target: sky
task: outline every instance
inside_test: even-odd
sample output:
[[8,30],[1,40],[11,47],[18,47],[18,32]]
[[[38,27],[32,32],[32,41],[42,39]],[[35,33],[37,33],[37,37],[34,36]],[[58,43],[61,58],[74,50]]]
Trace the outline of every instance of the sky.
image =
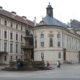
[[32,21],[34,20],[34,17],[36,17],[36,19],[37,23],[41,21],[44,16],[45,18],[46,14],[46,8],[48,5],[50,1],[51,6],[52,4],[53,10],[53,16],[57,19],[63,22],[63,23],[67,23],[70,22],[71,19],[75,19],[79,21],[80,21],[80,0],[0,0],[0,6],[4,7],[2,8],[10,12],[15,11],[17,15],[22,16],[26,16],[27,18],[28,19]]

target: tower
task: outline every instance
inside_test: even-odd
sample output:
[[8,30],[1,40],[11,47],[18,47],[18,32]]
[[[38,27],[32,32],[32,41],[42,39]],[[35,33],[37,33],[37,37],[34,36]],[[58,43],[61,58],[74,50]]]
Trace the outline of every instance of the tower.
[[53,9],[51,5],[50,6],[50,2],[47,8],[46,7],[47,16],[53,17]]

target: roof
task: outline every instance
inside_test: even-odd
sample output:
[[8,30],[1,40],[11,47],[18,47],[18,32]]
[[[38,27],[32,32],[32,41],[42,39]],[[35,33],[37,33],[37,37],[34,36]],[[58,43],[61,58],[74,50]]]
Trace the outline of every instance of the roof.
[[28,24],[32,26],[33,26],[34,23],[32,21],[28,20],[24,20],[21,16],[15,15],[14,15],[10,12],[3,9],[4,10],[0,10],[0,15],[2,15],[10,18],[20,22],[24,24]]
[[80,22],[76,20],[71,20],[70,24],[72,26],[70,27],[76,28],[80,28]]
[[42,26],[43,24],[46,25],[50,25],[63,27],[67,27],[67,25],[56,19],[53,17],[48,16],[44,17],[42,21],[41,20],[40,24],[43,22]]

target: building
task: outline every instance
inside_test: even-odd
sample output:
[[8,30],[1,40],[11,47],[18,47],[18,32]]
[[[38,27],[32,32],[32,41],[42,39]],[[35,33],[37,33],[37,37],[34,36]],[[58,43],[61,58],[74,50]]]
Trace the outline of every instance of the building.
[[37,61],[42,61],[40,60],[44,59],[45,65],[47,61],[52,64],[56,63],[59,60],[61,63],[66,62],[76,63],[80,62],[80,35],[79,35],[76,33],[75,32],[72,28],[69,27],[65,24],[55,18],[54,19],[53,13],[53,9],[51,5],[50,6],[50,2],[48,6],[46,9],[46,17],[43,18],[42,21],[40,21],[39,25],[35,26],[34,29],[34,60]]
[[23,44],[24,46],[26,42],[24,38],[26,35],[26,30],[31,31],[33,24],[33,22],[29,20],[24,16],[22,16],[22,17],[17,15],[16,12],[12,11],[14,12],[9,12],[5,10],[1,7],[0,8],[0,63],[3,63],[8,64],[10,60],[15,60],[19,58],[22,59],[24,59],[24,52],[22,48]]
[[73,28],[73,29],[76,33],[80,35],[80,22],[78,20],[74,20],[74,19],[70,21],[70,27]]

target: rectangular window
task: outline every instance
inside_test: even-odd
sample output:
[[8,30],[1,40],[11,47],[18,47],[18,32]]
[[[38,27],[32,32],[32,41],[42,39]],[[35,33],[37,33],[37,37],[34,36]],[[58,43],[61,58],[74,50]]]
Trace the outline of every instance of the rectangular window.
[[11,42],[10,47],[10,53],[14,52],[13,51],[13,44]]
[[58,33],[57,36],[57,38],[60,38],[60,33]]
[[5,41],[4,46],[4,52],[7,52],[7,43]]
[[16,29],[18,29],[18,24],[16,24]]
[[53,47],[53,38],[50,38],[49,43],[50,43],[49,46],[52,47]]
[[21,36],[21,43],[22,41],[22,34]]
[[16,34],[16,40],[18,40],[18,34]]
[[10,56],[10,57],[11,62],[13,57],[11,56]]
[[10,35],[10,39],[13,39],[13,33],[11,31]]
[[16,44],[16,53],[18,53],[18,44]]
[[7,21],[5,19],[4,24],[5,25],[7,26]]
[[41,47],[44,47],[44,42],[41,42]]
[[7,31],[4,31],[4,37],[6,40],[7,36]]
[[60,42],[58,42],[58,47],[60,47]]
[[11,21],[11,27],[13,27],[13,23]]
[[44,38],[44,34],[41,34],[41,38]]
[[7,59],[7,56],[4,56],[4,61],[8,60]]
[[22,31],[22,27],[21,25],[21,29]]

